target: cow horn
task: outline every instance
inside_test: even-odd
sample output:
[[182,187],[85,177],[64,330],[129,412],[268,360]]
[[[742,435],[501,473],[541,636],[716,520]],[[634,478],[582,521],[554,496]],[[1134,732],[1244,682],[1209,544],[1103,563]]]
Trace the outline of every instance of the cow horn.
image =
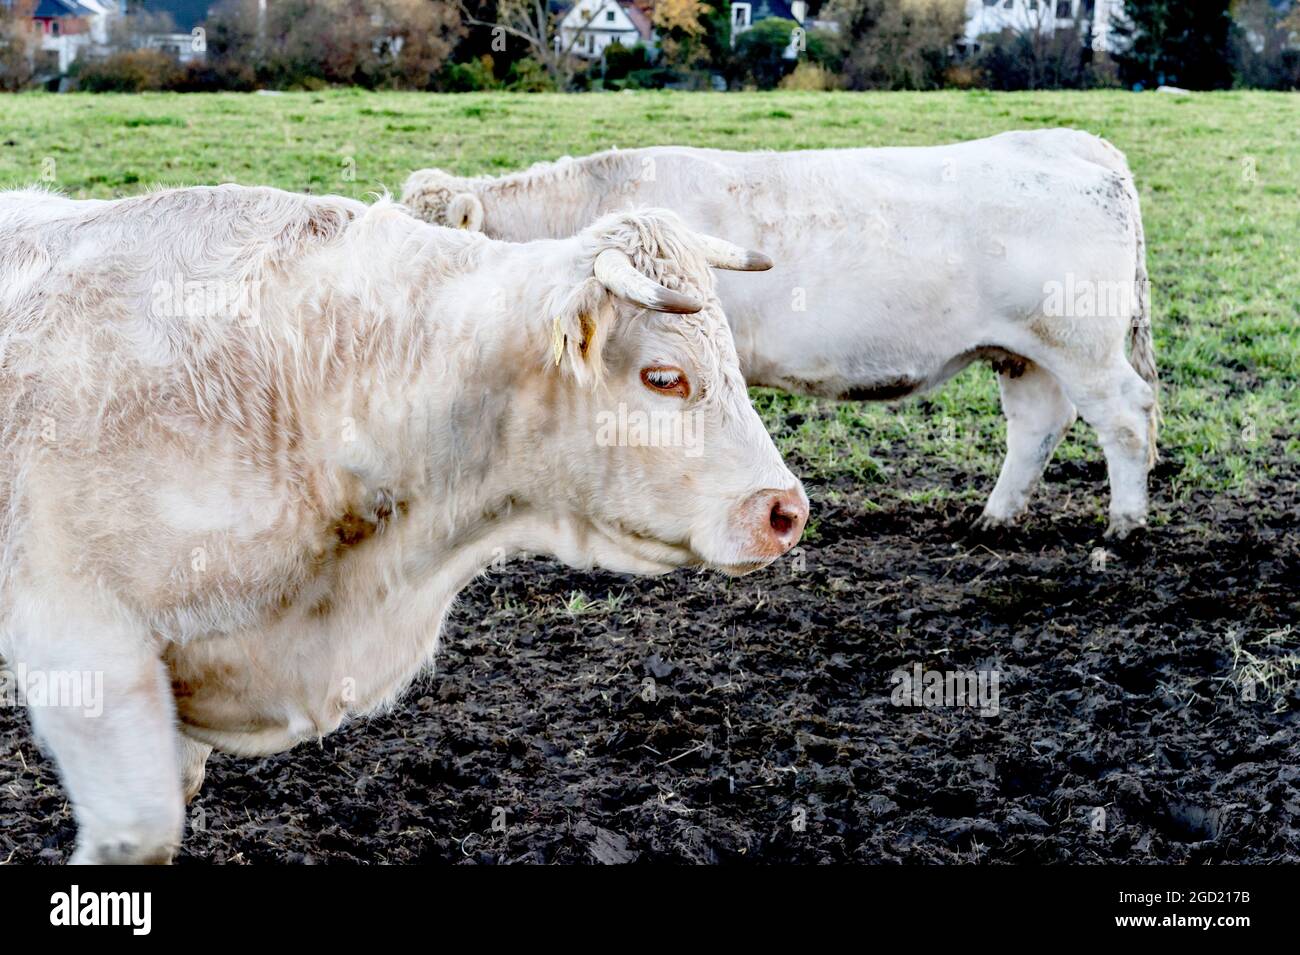
[[761,252],[747,250],[717,237],[700,234],[699,239],[704,248],[708,263],[711,267],[728,270],[751,271],[766,271],[773,267],[773,261]]
[[694,313],[702,310],[702,303],[688,295],[666,288],[638,271],[626,254],[614,249],[606,249],[597,256],[594,263],[594,276],[613,294],[651,310],[674,313]]

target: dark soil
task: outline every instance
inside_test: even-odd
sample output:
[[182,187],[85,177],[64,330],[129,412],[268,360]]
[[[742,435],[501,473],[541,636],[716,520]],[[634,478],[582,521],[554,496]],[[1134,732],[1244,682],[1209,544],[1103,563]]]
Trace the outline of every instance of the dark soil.
[[[204,791],[192,806],[182,862],[1044,862],[1300,862],[1299,691],[1300,494],[1292,477],[1263,486],[1250,504],[1201,495],[1178,505],[1158,499],[1162,525],[1098,563],[1104,478],[1098,467],[1055,465],[1024,529],[998,534],[974,533],[975,506],[869,505],[854,485],[811,487],[818,531],[795,558],[741,580],[683,572],[650,581],[569,572],[551,563],[519,561],[468,588],[447,629],[437,674],[420,682],[393,713],[352,725],[315,745],[265,760],[214,756]],[[24,715],[0,709],[0,860],[63,862],[75,837],[69,811],[50,761],[37,754]],[[907,708],[891,704],[891,674],[914,666],[946,671],[996,669],[1001,680],[998,716],[962,706]],[[968,477],[928,472],[903,483],[966,485]],[[608,601],[583,610],[573,592]]]

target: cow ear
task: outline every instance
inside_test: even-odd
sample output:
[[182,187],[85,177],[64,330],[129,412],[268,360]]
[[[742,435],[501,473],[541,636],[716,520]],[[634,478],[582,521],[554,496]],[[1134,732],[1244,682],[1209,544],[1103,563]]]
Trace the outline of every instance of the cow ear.
[[553,311],[550,333],[550,364],[561,367],[581,385],[594,386],[603,379],[603,352],[608,335],[616,316],[614,301],[606,288],[597,280],[593,278],[585,280],[560,299],[558,306]]
[[478,197],[470,193],[460,193],[453,196],[448,203],[445,214],[448,226],[473,232],[481,232],[483,227],[484,213],[482,204]]

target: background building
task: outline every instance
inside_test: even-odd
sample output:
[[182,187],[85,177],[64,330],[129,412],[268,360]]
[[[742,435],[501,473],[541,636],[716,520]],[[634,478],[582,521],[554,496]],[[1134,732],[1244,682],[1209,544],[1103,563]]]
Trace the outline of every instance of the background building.
[[1050,33],[1078,26],[1086,36],[1091,31],[1093,49],[1115,52],[1110,26],[1123,7],[1122,0],[967,0],[967,14],[964,52],[978,52],[980,45],[979,38],[1005,31]]
[[656,44],[651,20],[652,5],[639,5],[633,0],[583,0],[570,8],[560,20],[556,41],[558,49],[571,51],[574,55],[584,59],[599,60],[609,45],[616,42],[628,49],[640,43],[650,48]]

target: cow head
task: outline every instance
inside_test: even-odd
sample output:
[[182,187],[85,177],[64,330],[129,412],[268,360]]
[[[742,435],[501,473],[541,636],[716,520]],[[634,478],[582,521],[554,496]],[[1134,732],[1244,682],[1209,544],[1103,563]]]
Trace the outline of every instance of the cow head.
[[483,231],[484,217],[483,205],[474,190],[474,180],[457,177],[435,168],[418,171],[409,176],[403,188],[402,203],[419,218],[432,224],[475,232]]
[[791,549],[801,536],[809,506],[801,484],[786,467],[749,400],[729,328],[715,293],[711,268],[758,270],[772,266],[766,257],[688,230],[673,213],[655,210],[607,215],[574,238],[547,244],[562,256],[569,273],[549,288],[542,317],[543,370],[529,378],[512,427],[523,458],[536,457],[534,493],[572,518],[587,546],[583,559],[617,570],[655,572],[695,564],[739,575],[764,566]]

